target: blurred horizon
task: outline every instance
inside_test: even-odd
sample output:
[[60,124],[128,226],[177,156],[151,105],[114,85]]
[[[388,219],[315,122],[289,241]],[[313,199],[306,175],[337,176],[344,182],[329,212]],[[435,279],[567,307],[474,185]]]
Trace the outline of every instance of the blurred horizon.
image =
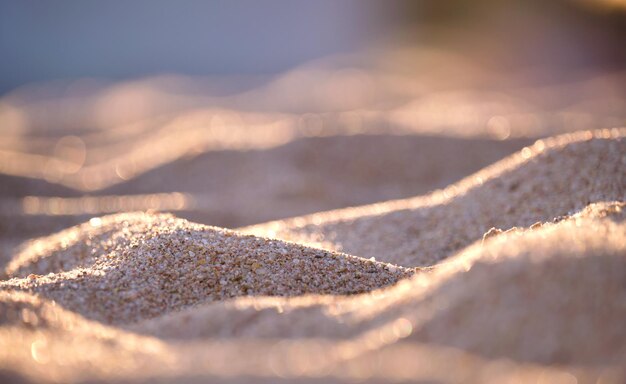
[[313,2],[273,0],[260,3],[248,1],[205,1],[187,0],[174,2],[165,0],[145,0],[98,2],[65,0],[52,3],[42,2],[1,0],[0,5],[0,51],[5,53],[0,65],[0,95],[22,85],[35,82],[86,77],[122,80],[163,74],[206,75],[270,75],[285,71],[311,60],[357,49],[359,45],[380,32],[383,8],[379,2],[352,0],[340,2],[325,0]]
[[66,0],[51,2],[0,0],[0,52],[4,53],[0,65],[0,96],[28,84],[91,78],[106,81],[123,81],[155,76],[170,75],[226,77],[233,76],[265,77],[277,75],[316,60],[358,52],[382,51],[400,46],[410,49],[431,48],[453,52],[490,69],[543,72],[542,81],[558,81],[581,72],[621,71],[626,68],[626,50],[622,47],[626,29],[624,3],[617,1],[474,1],[348,1],[338,2],[325,0],[313,2],[272,0],[261,3],[246,1],[148,1],[144,0],[100,2]]

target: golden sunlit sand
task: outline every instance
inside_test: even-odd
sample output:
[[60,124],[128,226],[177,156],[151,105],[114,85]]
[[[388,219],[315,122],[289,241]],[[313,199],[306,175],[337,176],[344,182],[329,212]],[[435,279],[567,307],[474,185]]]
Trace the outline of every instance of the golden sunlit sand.
[[[321,247],[337,248],[339,243],[358,255],[371,256],[370,247],[378,247],[376,259],[396,264],[383,264],[364,258],[345,256],[213,229],[162,216],[122,215],[93,219],[83,225],[31,243],[4,270],[9,280],[2,281],[2,362],[5,376],[62,381],[183,379],[189,381],[210,377],[245,381],[302,378],[393,380],[414,379],[453,381],[469,379],[490,382],[545,379],[551,382],[568,382],[573,377],[620,382],[626,357],[623,320],[626,315],[624,284],[626,277],[626,228],[624,224],[624,131],[585,133],[545,140],[450,187],[455,193],[436,192],[428,196],[273,223],[249,228],[252,233],[274,228],[281,237],[319,233],[335,228]],[[421,215],[421,220],[407,219],[409,223],[435,223],[419,210],[464,210],[454,206],[471,203],[480,214],[472,225],[464,224],[459,213],[436,218],[466,242],[451,249],[448,243],[431,235],[424,246],[384,236],[390,218],[401,232],[403,215]],[[365,279],[375,278],[367,290],[389,284],[376,269],[399,277],[406,267],[429,266],[394,286],[355,296],[318,296],[309,294],[330,292],[343,295],[345,284],[367,284]],[[330,276],[328,258],[355,270],[343,275],[347,280]],[[208,299],[221,283],[213,269],[217,264],[230,282],[221,287],[230,293]],[[351,244],[341,236],[340,225],[352,226],[362,242]],[[507,191],[503,202],[514,202],[519,211],[509,212],[501,223],[505,206],[499,206],[500,187]],[[393,256],[397,246],[417,247],[414,259]],[[483,239],[481,233],[494,225],[507,231]],[[450,373],[447,365],[462,360],[462,368]],[[472,194],[482,195],[484,203],[468,200]],[[584,168],[590,161],[595,165],[588,175]],[[314,281],[329,278],[326,288]],[[295,292],[306,295],[289,299]],[[355,261],[344,265],[340,258]],[[562,192],[546,196],[548,190]],[[293,286],[294,292],[279,288]],[[604,161],[592,161],[594,154]]]
[[[211,84],[182,77],[156,78],[110,85],[87,81],[56,87],[23,89],[0,99],[0,122],[8,125],[0,149],[0,382],[267,382],[351,382],[620,383],[626,381],[626,156],[623,72],[562,85],[520,87],[513,75],[503,78],[444,53],[424,52],[419,61],[402,51],[392,53],[396,67],[340,68],[326,61],[299,68],[246,91],[218,97],[207,91]],[[298,106],[314,106],[306,114]]]

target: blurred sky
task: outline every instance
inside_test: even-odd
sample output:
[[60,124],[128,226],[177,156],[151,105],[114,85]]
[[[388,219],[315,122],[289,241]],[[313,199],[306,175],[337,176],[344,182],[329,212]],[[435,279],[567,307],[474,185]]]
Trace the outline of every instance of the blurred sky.
[[27,0],[0,0],[0,93],[25,83],[61,78],[73,78],[87,76],[121,78],[171,72],[195,75],[216,74],[276,73],[315,58],[357,49],[380,32],[385,20],[383,3],[363,0],[317,0],[313,1],[279,0],[236,0],[210,1],[188,0],[118,0],[96,1],[70,0],[45,1]]
[[106,1],[74,0],[39,1],[33,0],[0,0],[0,95],[26,83],[86,77],[124,79],[167,73],[194,75],[253,74],[276,74],[316,58],[393,43],[426,44],[438,46],[501,65],[551,66],[550,77],[577,67],[623,69],[626,60],[624,4],[618,0],[589,1],[581,0],[433,0],[367,0],[206,0],[110,0]]

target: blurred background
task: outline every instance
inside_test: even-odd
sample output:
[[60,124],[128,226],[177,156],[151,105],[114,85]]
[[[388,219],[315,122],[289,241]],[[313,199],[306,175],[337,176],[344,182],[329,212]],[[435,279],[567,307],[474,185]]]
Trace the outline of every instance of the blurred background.
[[180,1],[146,0],[100,2],[96,1],[62,1],[52,2],[3,0],[0,15],[1,34],[0,47],[3,53],[1,90],[5,92],[23,84],[38,81],[92,77],[111,79],[126,79],[165,73],[193,75],[209,75],[276,74],[313,59],[354,49],[385,32],[393,12],[380,2],[364,1],[263,1],[209,1],[187,0]]
[[624,44],[624,2],[617,0],[563,0],[541,1],[494,0],[390,1],[356,0],[334,1],[239,0],[235,1],[168,0],[98,1],[62,0],[52,2],[1,0],[0,5],[0,49],[3,58],[0,62],[0,92],[5,93],[27,83],[86,77],[121,80],[166,73],[193,75],[260,75],[277,74],[317,58],[392,44],[436,46],[451,49],[479,60],[483,65],[507,65],[515,68],[547,65],[556,77],[562,69],[621,69],[626,59]]
[[49,233],[97,215],[132,210],[162,210],[208,224],[235,227],[314,212],[420,195],[444,187],[543,137],[575,131],[623,126],[626,118],[626,3],[618,0],[467,0],[409,1],[387,0],[302,1],[264,0],[199,1],[195,0],[69,1],[0,0],[0,243],[4,257],[24,238]]

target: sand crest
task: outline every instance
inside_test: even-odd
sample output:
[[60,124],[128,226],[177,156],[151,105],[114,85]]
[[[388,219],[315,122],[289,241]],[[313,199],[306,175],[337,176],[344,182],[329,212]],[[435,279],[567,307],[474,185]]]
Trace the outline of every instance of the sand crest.
[[[590,131],[544,139],[454,184],[425,196],[321,213],[242,228],[243,232],[303,243],[366,257],[376,257],[380,260],[406,266],[425,266],[432,265],[479,239],[493,227],[505,230],[515,227],[530,227],[533,223],[551,221],[580,210],[592,202],[626,200],[626,169],[623,155],[626,151],[626,128],[591,132]],[[370,241],[361,241],[366,236]]]
[[[22,339],[26,347],[0,349],[0,356],[12,369],[38,380],[51,376],[64,381],[80,381],[100,377],[109,380],[139,381],[171,378],[198,383],[208,376],[227,382],[237,376],[242,383],[276,379],[305,380],[321,376],[332,382],[367,378],[372,382],[412,379],[454,382],[463,379],[486,382],[547,379],[553,382],[566,382],[573,377],[587,381],[621,382],[626,353],[623,328],[626,268],[624,203],[598,203],[562,220],[526,230],[510,231],[472,245],[429,273],[421,273],[385,290],[351,297],[310,296],[299,298],[240,298],[230,302],[215,302],[134,324],[129,332],[97,324],[36,297],[16,292],[4,292],[0,297],[3,306],[12,317],[1,332],[3,344]],[[448,363],[461,368],[450,372]],[[33,304],[46,310],[32,310]]]
[[544,139],[450,186],[426,195],[265,223],[235,231],[198,224],[163,213],[124,213],[94,218],[77,226],[27,242],[6,266],[0,288],[0,379],[69,382],[101,381],[114,382],[277,382],[397,382],[401,381],[470,382],[623,382],[626,377],[626,333],[622,324],[626,314],[626,215],[625,129],[582,132]]
[[[34,292],[88,317],[109,323],[124,323],[158,315],[198,303],[247,295],[300,295],[310,293],[355,294],[386,286],[412,274],[412,270],[347,255],[304,247],[299,245],[238,234],[227,230],[195,224],[166,215],[132,214],[120,214],[96,219],[47,239],[40,239],[15,259],[7,268],[7,274],[14,279],[0,283],[3,289],[16,289]],[[47,254],[41,255],[41,249],[45,249]]]

